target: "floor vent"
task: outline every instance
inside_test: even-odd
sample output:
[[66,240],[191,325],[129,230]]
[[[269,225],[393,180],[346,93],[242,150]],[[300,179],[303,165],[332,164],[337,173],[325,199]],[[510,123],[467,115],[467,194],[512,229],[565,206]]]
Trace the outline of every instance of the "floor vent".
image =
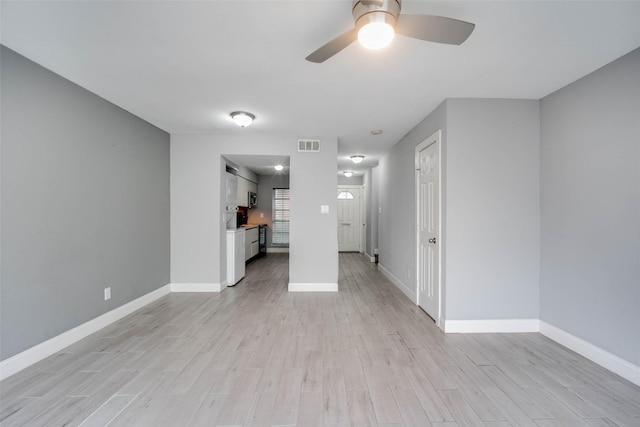
[[300,139],[302,140],[298,140],[298,152],[319,152],[320,150],[320,141],[318,140],[304,140]]

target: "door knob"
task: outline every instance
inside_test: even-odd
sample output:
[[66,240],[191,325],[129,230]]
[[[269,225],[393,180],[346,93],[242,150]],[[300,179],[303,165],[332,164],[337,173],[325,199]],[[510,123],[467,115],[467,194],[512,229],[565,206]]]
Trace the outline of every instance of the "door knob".
[[427,241],[430,243],[435,244],[436,242],[436,238],[434,237],[432,238],[431,238]]

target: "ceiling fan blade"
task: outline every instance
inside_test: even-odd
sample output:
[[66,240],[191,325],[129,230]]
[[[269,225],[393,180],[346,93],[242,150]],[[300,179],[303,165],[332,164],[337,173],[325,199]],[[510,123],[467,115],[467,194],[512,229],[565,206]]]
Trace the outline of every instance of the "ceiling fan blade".
[[357,39],[357,32],[355,28],[347,32],[346,32],[327,43],[309,55],[305,59],[308,61],[316,63],[322,63],[345,48]]
[[422,40],[440,43],[458,45],[462,44],[469,36],[475,28],[475,24],[450,18],[430,15],[409,15],[401,14],[395,31],[399,34]]

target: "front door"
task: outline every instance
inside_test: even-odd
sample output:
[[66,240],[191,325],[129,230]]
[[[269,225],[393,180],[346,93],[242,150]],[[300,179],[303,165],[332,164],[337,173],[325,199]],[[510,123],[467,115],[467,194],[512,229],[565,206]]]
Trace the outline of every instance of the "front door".
[[439,324],[440,311],[439,246],[439,234],[440,208],[439,204],[440,182],[439,152],[440,144],[440,130],[416,147],[416,188],[417,222],[417,288],[418,305]]
[[337,194],[338,240],[338,248],[340,252],[360,252],[361,230],[360,206],[361,190],[359,187],[339,187]]

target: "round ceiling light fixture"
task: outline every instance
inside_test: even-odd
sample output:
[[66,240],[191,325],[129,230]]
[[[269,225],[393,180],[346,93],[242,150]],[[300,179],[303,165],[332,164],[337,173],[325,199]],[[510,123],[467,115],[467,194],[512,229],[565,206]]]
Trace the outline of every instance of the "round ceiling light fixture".
[[363,155],[353,155],[350,157],[353,162],[353,163],[358,164],[362,162],[364,160],[365,156]]
[[256,117],[252,114],[247,112],[240,111],[236,111],[231,113],[230,114],[231,117],[237,125],[241,127],[246,127],[250,125]]
[[395,34],[394,28],[396,23],[396,17],[391,13],[379,10],[366,13],[358,18],[356,25],[358,29],[358,39],[362,46],[368,49],[381,49],[389,45],[393,39]]
[[277,165],[275,165],[274,168],[276,171],[282,171],[284,168],[284,166],[279,164]]
[[351,171],[344,171],[343,173],[345,177],[351,177],[353,174],[353,172]]

